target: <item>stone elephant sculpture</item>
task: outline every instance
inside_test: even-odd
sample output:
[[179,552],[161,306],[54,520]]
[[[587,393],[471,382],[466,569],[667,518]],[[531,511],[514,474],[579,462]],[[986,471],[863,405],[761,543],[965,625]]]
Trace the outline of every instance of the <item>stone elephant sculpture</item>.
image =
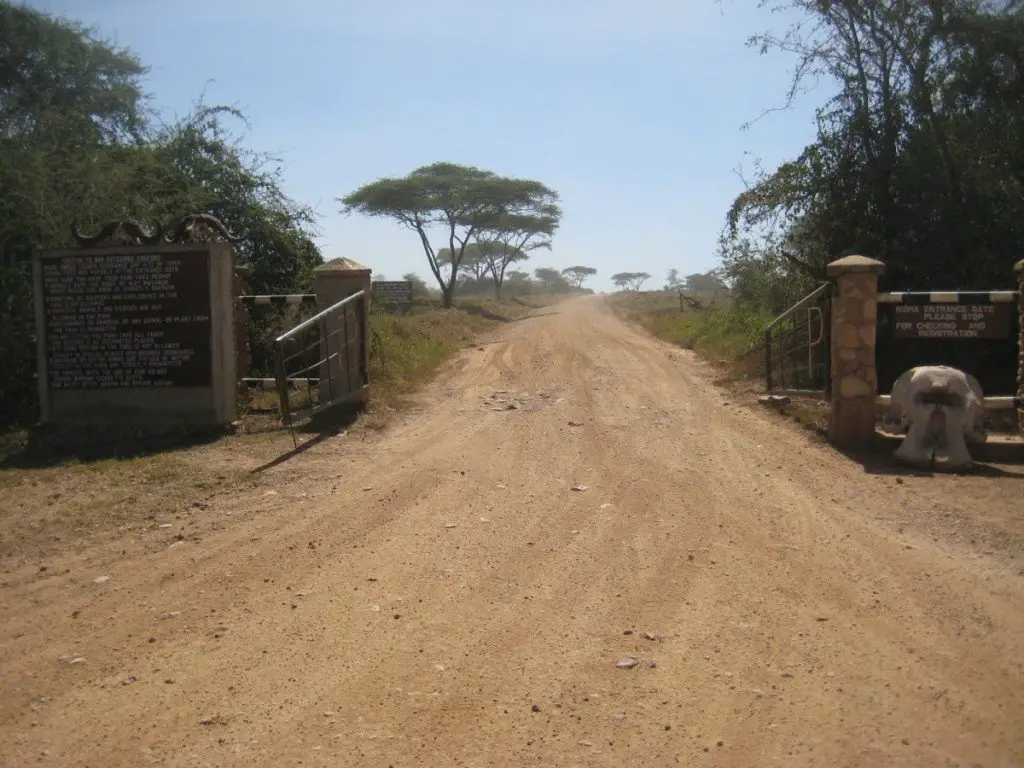
[[887,427],[907,434],[903,444],[894,454],[897,459],[910,464],[952,470],[969,468],[973,463],[965,442],[983,443],[987,438],[984,422],[984,396],[979,382],[972,375],[948,366],[917,366],[903,373],[892,386],[891,411],[885,423]]

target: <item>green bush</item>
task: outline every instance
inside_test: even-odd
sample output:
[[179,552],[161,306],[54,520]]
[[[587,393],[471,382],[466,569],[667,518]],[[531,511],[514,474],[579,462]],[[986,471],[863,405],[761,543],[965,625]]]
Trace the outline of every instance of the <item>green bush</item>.
[[770,318],[755,311],[738,306],[730,308],[690,314],[662,315],[651,318],[643,324],[657,336],[718,359],[731,359],[739,356],[761,341],[763,330]]

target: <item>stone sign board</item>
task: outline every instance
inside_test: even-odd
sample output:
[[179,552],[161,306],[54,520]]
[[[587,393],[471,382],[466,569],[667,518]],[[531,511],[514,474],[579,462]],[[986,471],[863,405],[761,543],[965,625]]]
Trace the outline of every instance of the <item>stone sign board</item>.
[[230,243],[130,246],[37,252],[34,267],[39,379],[43,423],[118,425],[123,426],[229,424],[235,417],[235,368],[232,285],[234,255]]
[[1014,305],[1006,303],[974,304],[948,303],[929,304],[899,304],[894,307],[894,337],[898,339],[991,339],[1008,338],[1011,334]]

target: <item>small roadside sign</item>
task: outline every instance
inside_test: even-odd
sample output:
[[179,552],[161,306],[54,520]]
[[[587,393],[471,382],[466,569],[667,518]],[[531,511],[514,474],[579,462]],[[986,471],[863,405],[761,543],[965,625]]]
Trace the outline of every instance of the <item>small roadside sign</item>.
[[376,281],[371,283],[373,301],[389,307],[394,307],[402,312],[407,312],[412,308],[413,291],[411,281]]

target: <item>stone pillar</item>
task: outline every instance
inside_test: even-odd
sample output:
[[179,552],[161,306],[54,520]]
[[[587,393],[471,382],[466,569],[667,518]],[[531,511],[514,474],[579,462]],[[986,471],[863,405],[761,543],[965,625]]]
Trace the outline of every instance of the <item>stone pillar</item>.
[[827,273],[837,281],[837,295],[832,304],[831,337],[831,410],[828,433],[830,442],[840,448],[863,447],[871,441],[875,427],[875,401],[877,394],[877,379],[875,357],[878,279],[885,269],[884,263],[863,256],[851,255],[828,264]]
[[[1014,269],[1017,279],[1019,292],[1018,296],[1019,324],[1020,334],[1018,352],[1018,396],[1024,399],[1024,260],[1017,262]],[[1024,408],[1018,408],[1017,412],[1019,431],[1024,436]]]
[[[336,356],[332,362],[331,374],[335,382],[341,383],[350,392],[357,392],[364,386],[363,372],[369,369],[369,312],[372,270],[350,259],[340,257],[327,262],[314,270],[314,281],[318,310],[322,311],[344,299],[361,291],[365,293],[360,312],[355,306],[344,314],[327,319],[326,332],[330,334],[331,354]],[[327,402],[331,397],[326,368],[321,366],[319,387],[321,402]],[[346,315],[348,340],[345,356],[337,355],[345,338]],[[367,340],[365,344],[359,345],[359,339]],[[345,376],[346,369],[348,373],[347,382]],[[357,327],[361,321],[362,328]]]

